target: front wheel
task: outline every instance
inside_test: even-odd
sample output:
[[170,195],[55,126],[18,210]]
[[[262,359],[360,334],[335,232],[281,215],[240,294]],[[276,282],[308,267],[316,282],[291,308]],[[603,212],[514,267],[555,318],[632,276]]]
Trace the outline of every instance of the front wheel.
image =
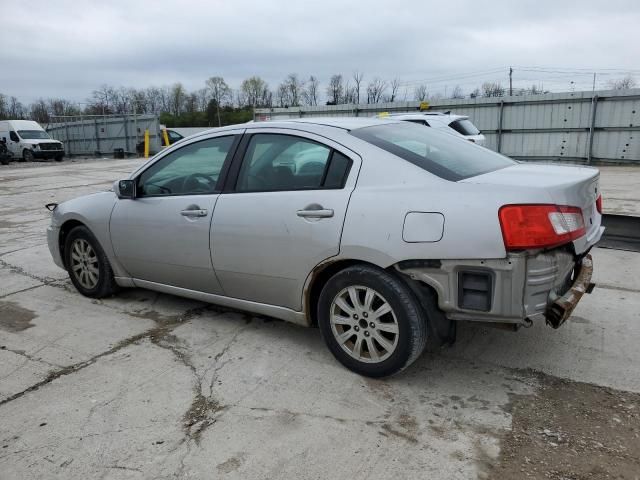
[[22,157],[24,161],[29,162],[33,161],[34,159],[34,155],[32,151],[28,149],[24,149],[23,151],[23,155]]
[[319,299],[318,310],[319,327],[327,346],[338,361],[355,372],[370,377],[383,377],[397,373],[413,363],[424,350],[427,342],[427,319],[419,303],[411,291],[395,276],[381,269],[366,265],[359,265],[342,270],[331,278],[324,287]]
[[85,226],[77,226],[70,231],[65,241],[65,263],[71,280],[75,287],[82,295],[93,298],[103,298],[111,295],[117,290],[112,269],[108,260],[102,248],[92,233]]

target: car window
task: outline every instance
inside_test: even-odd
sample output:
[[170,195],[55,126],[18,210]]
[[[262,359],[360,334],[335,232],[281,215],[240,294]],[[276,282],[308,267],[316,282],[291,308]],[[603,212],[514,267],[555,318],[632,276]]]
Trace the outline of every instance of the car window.
[[184,146],[172,152],[165,156],[142,173],[138,179],[137,186],[137,196],[144,196],[204,194],[215,192],[221,170],[233,143],[234,136],[226,136],[201,141]]
[[466,119],[460,119],[462,120],[457,120],[450,123],[449,126],[459,133],[466,136],[471,135],[477,135],[481,133],[470,120]]
[[168,136],[171,144],[172,144],[180,140],[184,137],[176,132],[171,130],[167,130]]
[[410,119],[408,120],[404,120],[406,121],[417,124],[426,126],[430,126],[429,125],[425,120],[414,119]]
[[379,125],[351,130],[351,134],[418,166],[446,180],[457,181],[510,166],[516,163],[509,158],[450,134],[431,128],[424,128],[418,125],[413,125],[407,122]]
[[334,151],[332,155],[330,163],[325,180],[324,185],[325,188],[343,188],[347,178],[352,162],[349,158],[339,152]]
[[322,188],[325,177],[325,173],[331,154],[330,148],[310,140],[295,136],[279,134],[255,134],[251,138],[245,154],[236,185],[236,191],[269,191],[311,189]]

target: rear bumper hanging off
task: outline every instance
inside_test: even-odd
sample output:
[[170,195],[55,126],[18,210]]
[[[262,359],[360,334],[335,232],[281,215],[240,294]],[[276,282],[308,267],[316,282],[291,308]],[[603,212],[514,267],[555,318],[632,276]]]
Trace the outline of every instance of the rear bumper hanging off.
[[577,304],[585,293],[591,293],[595,285],[591,281],[593,270],[593,263],[591,255],[589,253],[581,260],[578,273],[572,285],[568,291],[548,306],[545,312],[546,323],[554,328],[561,326],[571,315]]

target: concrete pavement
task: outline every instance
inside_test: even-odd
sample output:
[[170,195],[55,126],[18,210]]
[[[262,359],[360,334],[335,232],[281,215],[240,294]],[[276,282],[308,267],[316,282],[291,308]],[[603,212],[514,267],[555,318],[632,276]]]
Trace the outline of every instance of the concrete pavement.
[[640,393],[640,351],[637,347],[640,329],[640,254],[600,249],[594,251],[596,281],[602,286],[583,299],[570,322],[557,331],[541,325],[514,333],[465,324],[459,326],[458,342],[451,348],[422,356],[410,369],[393,378],[374,381],[357,376],[338,365],[324,346],[317,330],[226,311],[210,305],[139,289],[128,290],[103,301],[79,296],[63,272],[52,263],[43,237],[49,215],[42,205],[106,188],[140,164],[138,160],[96,160],[87,162],[0,167],[0,479],[33,478],[239,478],[382,478],[487,478],[501,459],[501,447],[513,424],[513,404],[519,397],[534,400],[541,390],[540,374],[570,380],[605,386]]

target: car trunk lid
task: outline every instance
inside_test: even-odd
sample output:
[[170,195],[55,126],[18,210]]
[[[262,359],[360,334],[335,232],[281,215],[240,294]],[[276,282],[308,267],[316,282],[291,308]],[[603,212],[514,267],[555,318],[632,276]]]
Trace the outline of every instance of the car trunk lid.
[[589,167],[537,164],[519,164],[460,181],[466,183],[494,185],[502,185],[540,191],[540,203],[553,203],[557,205],[579,207],[582,211],[587,234],[579,241],[574,242],[578,253],[587,249],[597,242],[602,234],[600,213],[596,210],[596,199],[600,195],[599,180],[599,170]]

